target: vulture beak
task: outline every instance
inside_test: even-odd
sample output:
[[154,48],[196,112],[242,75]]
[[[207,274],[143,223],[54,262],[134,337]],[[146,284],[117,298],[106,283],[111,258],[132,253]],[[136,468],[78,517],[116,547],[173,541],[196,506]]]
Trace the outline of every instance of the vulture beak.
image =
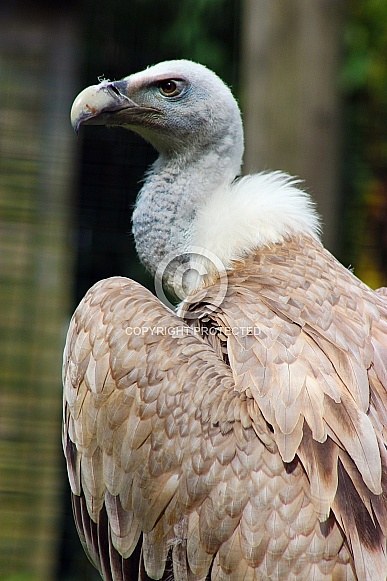
[[82,124],[95,125],[142,125],[146,124],[146,119],[158,112],[156,108],[142,106],[137,104],[127,96],[129,81],[124,79],[120,81],[104,81],[99,84],[88,87],[79,94],[74,101],[71,111],[71,122],[74,129],[78,134],[79,128]]

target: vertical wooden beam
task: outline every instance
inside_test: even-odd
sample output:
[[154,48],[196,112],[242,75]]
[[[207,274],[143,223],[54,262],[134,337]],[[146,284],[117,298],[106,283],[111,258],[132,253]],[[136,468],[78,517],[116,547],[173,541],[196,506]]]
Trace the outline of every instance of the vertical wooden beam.
[[336,0],[244,0],[242,20],[242,105],[246,130],[245,172],[270,169],[282,169],[305,180],[305,186],[315,198],[324,223],[324,242],[332,250],[337,249],[339,222],[338,214],[340,205],[339,182],[339,164],[341,133],[338,81],[341,53],[341,17],[342,1]]
[[75,91],[76,59],[76,28],[71,9],[44,11],[40,3],[35,10],[30,3],[27,10],[3,6],[0,10],[0,111],[0,295],[1,301],[0,338],[0,577],[49,581],[54,579],[61,507],[62,457],[60,441],[61,407],[61,357],[72,289],[71,264],[72,259],[70,202],[73,164],[73,137],[69,123],[69,107]]

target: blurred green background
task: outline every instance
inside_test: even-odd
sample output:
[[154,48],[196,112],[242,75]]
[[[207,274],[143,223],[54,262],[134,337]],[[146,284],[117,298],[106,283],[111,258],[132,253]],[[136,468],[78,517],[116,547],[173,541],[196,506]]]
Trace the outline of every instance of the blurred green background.
[[315,198],[324,221],[324,242],[341,261],[374,288],[387,283],[387,8],[386,0],[125,0],[66,2],[2,0],[0,8],[0,499],[0,581],[85,581],[99,579],[84,555],[74,529],[60,439],[61,407],[61,355],[70,315],[85,291],[99,278],[118,274],[130,276],[151,287],[152,283],[136,260],[130,229],[131,211],[143,172],[156,155],[148,145],[126,131],[87,126],[76,139],[69,124],[69,110],[76,93],[102,76],[115,80],[159,61],[171,58],[190,58],[210,66],[230,85],[241,103],[246,129],[245,172],[280,168],[305,179],[305,185]]

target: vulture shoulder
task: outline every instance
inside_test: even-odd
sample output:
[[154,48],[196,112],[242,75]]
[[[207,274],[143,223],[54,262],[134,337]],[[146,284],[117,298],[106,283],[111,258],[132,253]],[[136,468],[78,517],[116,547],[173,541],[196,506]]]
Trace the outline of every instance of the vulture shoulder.
[[387,304],[383,295],[372,292],[344,268],[312,237],[299,235],[266,247],[233,265],[222,305],[215,304],[219,289],[216,280],[192,296],[181,308],[182,319],[160,303],[153,295],[132,280],[117,277],[97,283],[84,298],[72,318],[64,356],[64,443],[78,531],[91,558],[106,580],[161,579],[192,580],[333,580],[386,581],[386,468]]

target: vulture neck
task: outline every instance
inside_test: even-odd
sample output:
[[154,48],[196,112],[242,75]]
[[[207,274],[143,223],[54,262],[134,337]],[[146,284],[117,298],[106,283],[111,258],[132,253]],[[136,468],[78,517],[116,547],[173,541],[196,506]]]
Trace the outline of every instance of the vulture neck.
[[155,273],[161,261],[169,255],[178,256],[187,251],[192,243],[194,222],[198,211],[209,197],[223,185],[229,186],[239,171],[243,150],[242,139],[240,147],[230,147],[231,139],[227,138],[218,148],[208,147],[206,152],[201,149],[199,156],[195,150],[173,155],[160,155],[149,171],[143,187],[140,192],[133,215],[133,231],[137,251],[141,261],[151,273]]
[[[133,216],[133,232],[139,257],[148,270],[154,275],[160,266],[168,264],[176,257],[178,265],[187,262],[186,252],[204,256],[204,272],[212,272],[212,268],[207,259],[213,264],[213,257],[217,258],[224,269],[232,269],[234,264],[260,248],[283,242],[294,235],[311,236],[318,239],[320,229],[319,218],[309,195],[298,188],[298,180],[280,172],[262,173],[234,180],[239,173],[243,151],[242,127],[239,122],[230,125],[216,141],[208,139],[206,148],[197,144],[190,149],[176,154],[161,153],[151,168],[140,192]],[[188,292],[204,281],[200,278],[189,280]],[[219,273],[219,264],[206,282]]]

